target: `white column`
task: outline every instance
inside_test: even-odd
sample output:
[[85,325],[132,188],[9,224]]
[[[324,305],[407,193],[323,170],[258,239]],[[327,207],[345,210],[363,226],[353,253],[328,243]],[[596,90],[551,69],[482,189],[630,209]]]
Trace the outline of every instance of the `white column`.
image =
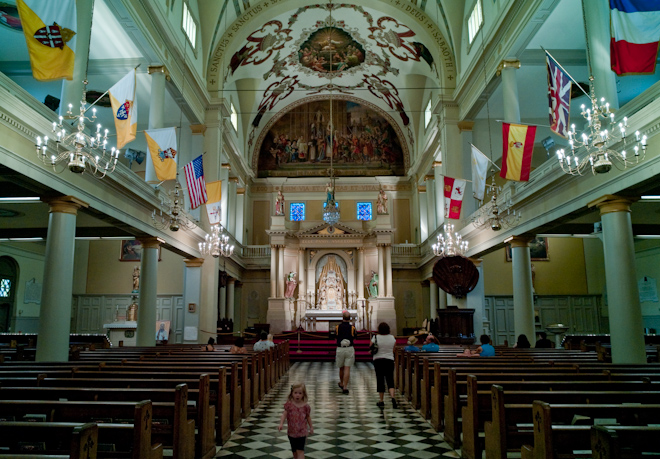
[[233,278],[229,278],[227,286],[227,318],[233,321],[235,316],[234,309],[235,311],[235,284],[236,280]]
[[363,300],[365,297],[365,288],[364,265],[364,250],[361,246],[358,250],[358,267],[356,288],[358,293],[358,300]]
[[237,216],[236,207],[236,198],[237,178],[229,178],[228,187],[228,201],[227,210],[228,214],[227,221],[227,228],[228,232],[236,238],[236,220]]
[[520,123],[520,110],[518,93],[516,75],[516,70],[520,68],[520,61],[514,58],[510,58],[502,61],[499,66],[498,70],[501,71],[503,96],[504,121],[510,123]]
[[227,318],[227,285],[223,286],[220,286],[219,291],[219,320]]
[[432,277],[429,281],[429,295],[430,299],[429,312],[429,318],[434,319],[438,317],[437,311],[438,303],[438,288],[436,283]]
[[277,280],[277,298],[284,298],[285,288],[284,290],[285,285],[284,264],[284,254],[285,250],[283,245],[278,250],[278,257]]
[[44,273],[42,289],[42,300],[39,319],[39,338],[37,342],[36,361],[57,361],[64,362],[69,360],[69,344],[73,283],[76,220],[78,208],[89,207],[87,203],[71,196],[64,196],[52,199],[44,200],[50,205],[44,264]]
[[[165,88],[167,69],[163,66],[149,66],[148,70],[151,77],[151,89],[149,111],[149,129],[159,129],[164,127],[164,120]],[[145,180],[149,183],[155,184],[159,182],[152,164],[147,160],[146,164],[150,166],[145,168]]]
[[159,250],[162,240],[155,237],[140,238],[142,246],[142,253],[140,275],[139,302],[138,303],[138,321],[136,333],[136,342],[137,346],[154,346],[156,341],[156,331],[155,329],[157,317],[157,296],[158,266]]
[[[83,85],[83,81],[86,77],[91,31],[93,8],[93,2],[86,0],[76,0],[77,27],[76,31],[76,42],[73,75],[71,80],[63,80],[61,92],[59,112],[60,116],[65,116],[68,109],[68,104],[72,104],[72,114],[79,115],[79,108],[82,97]],[[89,104],[94,101],[87,100]]]
[[276,245],[271,245],[271,255],[270,278],[270,298],[276,298],[277,274],[277,257],[278,249]]
[[429,229],[428,216],[428,210],[427,197],[428,193],[425,188],[424,191],[420,190],[418,195],[419,197],[420,223],[420,239],[419,243],[421,243],[428,238],[430,233]]
[[433,167],[434,176],[435,182],[434,186],[435,198],[434,200],[435,204],[435,215],[436,227],[441,227],[444,223],[445,218],[444,217],[444,179],[442,173],[442,162],[434,162]]
[[245,188],[237,188],[236,193],[237,193],[236,200],[236,218],[235,237],[238,243],[243,244],[244,240],[244,235],[245,229],[244,225],[245,205]]
[[426,186],[427,194],[426,192],[427,202],[427,210],[428,232],[429,235],[432,235],[438,227],[436,217],[435,192],[435,183],[433,178],[427,175],[426,182]]
[[384,263],[384,247],[380,244],[377,249],[378,251],[378,272],[379,276],[378,285],[378,297],[382,297],[386,296],[384,290],[385,282],[384,278],[385,274]]
[[[226,229],[228,226],[228,220],[229,216],[228,212],[229,204],[229,173],[230,169],[229,164],[223,163],[220,170],[220,180],[222,181],[221,188],[221,223]],[[224,158],[224,152],[223,154],[223,160]]]
[[535,336],[535,327],[531,265],[531,259],[529,243],[533,238],[513,236],[509,241],[512,249],[513,291],[514,313],[514,328],[516,337],[521,334],[525,334],[528,339],[533,340]]
[[616,84],[616,75],[610,68],[610,15],[609,2],[603,1],[583,0],[582,3],[586,25],[586,32],[588,43],[588,58],[593,72],[595,95],[598,100],[603,97],[610,103],[610,107],[614,110],[619,109],[619,103]]
[[[202,288],[201,284],[202,280],[202,266],[204,262],[204,258],[193,258],[189,259],[184,259],[185,266],[184,271],[184,290],[183,294],[184,312],[184,332],[183,343],[197,343],[200,341],[198,331],[200,327],[200,312]],[[189,304],[194,304],[194,311],[190,311]],[[188,334],[189,339],[185,339]]]
[[298,251],[298,300],[305,300],[306,286],[306,282],[307,276],[305,262],[305,249],[300,248]]
[[385,262],[386,290],[386,297],[393,297],[393,290],[392,271],[391,254],[392,248],[390,244],[384,247]]
[[[447,294],[445,291],[438,287],[438,308],[441,309],[447,309],[448,299]],[[436,316],[437,318],[437,313]]]
[[[473,317],[474,329],[474,333],[477,340],[479,339],[480,335],[484,333],[483,326],[485,311],[485,302],[484,283],[482,259],[470,259],[475,265],[479,273],[479,279],[477,284],[473,290],[467,294],[467,307],[475,310]],[[533,336],[535,339],[535,333]]]
[[602,236],[604,251],[604,260],[612,351],[612,362],[618,364],[646,364],[645,342],[643,334],[643,322],[637,280],[635,261],[635,252],[631,220],[630,205],[637,199],[608,195],[589,204],[589,207],[598,207],[600,211],[603,231]]

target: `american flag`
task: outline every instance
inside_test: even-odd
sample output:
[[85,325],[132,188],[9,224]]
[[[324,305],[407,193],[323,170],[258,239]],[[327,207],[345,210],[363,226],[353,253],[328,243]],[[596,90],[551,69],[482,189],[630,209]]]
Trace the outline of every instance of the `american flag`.
[[570,97],[572,82],[570,77],[546,51],[546,57],[548,73],[548,84],[549,116],[550,126],[552,131],[563,137],[568,138],[570,102]]
[[204,177],[202,154],[195,159],[184,167],[185,174],[191,206],[192,210],[196,208],[200,205],[207,202],[207,198],[206,187]]

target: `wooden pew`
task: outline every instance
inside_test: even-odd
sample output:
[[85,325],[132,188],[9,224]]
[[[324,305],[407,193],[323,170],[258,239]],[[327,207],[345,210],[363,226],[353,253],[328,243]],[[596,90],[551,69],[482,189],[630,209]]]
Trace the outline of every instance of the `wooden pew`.
[[96,459],[98,442],[98,426],[94,423],[60,423],[38,422],[0,422],[0,445],[9,448],[6,457],[12,457],[16,454],[24,454],[29,457],[60,455],[74,459]]
[[658,441],[659,427],[629,426],[597,426],[591,428],[591,446],[593,459],[630,459],[642,457],[646,452],[646,455],[660,455],[660,441]]

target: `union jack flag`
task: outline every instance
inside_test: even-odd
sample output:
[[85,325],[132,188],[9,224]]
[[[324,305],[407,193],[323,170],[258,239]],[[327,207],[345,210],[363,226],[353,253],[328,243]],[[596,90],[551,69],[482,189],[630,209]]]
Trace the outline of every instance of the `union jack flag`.
[[564,138],[568,138],[570,103],[570,97],[572,84],[572,80],[568,74],[563,70],[546,50],[546,56],[548,75],[549,118],[551,130]]

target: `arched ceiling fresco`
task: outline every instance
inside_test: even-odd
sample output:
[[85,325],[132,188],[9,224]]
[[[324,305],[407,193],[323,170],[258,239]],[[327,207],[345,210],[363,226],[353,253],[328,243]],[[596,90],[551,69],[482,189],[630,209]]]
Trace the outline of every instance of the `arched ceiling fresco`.
[[[386,120],[401,147],[401,164],[408,165],[407,153],[412,147],[418,126],[413,125],[413,113],[422,112],[431,87],[439,92],[451,92],[455,79],[453,54],[435,24],[411,4],[405,4],[399,9],[385,2],[370,2],[368,6],[344,3],[327,3],[298,6],[294,9],[276,8],[272,2],[260,2],[229,26],[217,45],[209,63],[208,86],[212,95],[231,99],[241,114],[245,127],[242,134],[255,174],[263,177],[258,153],[264,151],[262,142],[267,139],[272,117],[280,118],[279,112],[305,98],[328,99],[332,96],[349,96],[357,103],[363,102],[375,116]],[[422,89],[410,85],[411,80],[425,82]],[[402,174],[403,170],[397,166],[389,173]],[[305,143],[309,142],[312,132],[306,132]]]

